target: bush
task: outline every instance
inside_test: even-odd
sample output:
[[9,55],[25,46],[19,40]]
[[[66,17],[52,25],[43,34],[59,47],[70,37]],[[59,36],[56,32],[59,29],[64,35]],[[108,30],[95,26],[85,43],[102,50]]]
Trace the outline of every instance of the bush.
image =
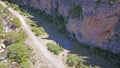
[[31,22],[30,21],[30,26],[33,27],[37,27],[37,25],[35,21]]
[[84,60],[82,56],[78,56],[74,54],[68,54],[66,63],[70,66],[74,68],[101,68],[98,66],[93,66],[89,65],[89,66],[85,64],[84,65]]
[[78,56],[77,56],[73,54],[68,54],[67,58],[68,56],[67,63],[69,66],[76,66],[78,63]]
[[58,55],[62,50],[63,52],[63,48],[59,45],[57,45],[52,43],[48,43],[47,46],[48,50],[52,52],[56,55]]
[[83,20],[82,7],[80,5],[76,5],[76,6],[71,7],[70,11],[69,11],[72,15],[73,17]]
[[3,10],[3,7],[0,3],[0,11]]
[[11,7],[16,10],[19,11],[20,11],[19,6],[15,4],[10,3],[10,7]]
[[4,13],[2,15],[6,18],[11,14],[9,10],[6,8],[4,8],[2,13]]
[[42,27],[37,26],[37,22],[33,21],[31,22],[30,23],[31,29],[36,36],[44,35],[46,32],[44,28]]
[[44,35],[46,33],[43,27],[31,27],[32,32],[33,31],[36,36]]
[[19,27],[21,26],[21,22],[20,22],[19,18],[13,18],[12,20],[14,24],[14,26]]
[[6,35],[5,39],[10,42],[13,43],[17,43],[24,40],[26,37],[25,33],[23,32],[18,32],[13,31],[6,33]]
[[3,26],[2,22],[3,22],[1,17],[0,19],[0,32],[3,31]]
[[30,68],[30,62],[26,61],[28,62],[24,62],[20,63],[20,68]]
[[30,50],[29,49],[26,45],[18,43],[17,44],[13,44],[7,47],[7,57],[11,62],[15,62],[13,61],[21,63],[27,62],[29,57],[30,57]]
[[7,64],[3,62],[0,62],[0,68],[9,68]]

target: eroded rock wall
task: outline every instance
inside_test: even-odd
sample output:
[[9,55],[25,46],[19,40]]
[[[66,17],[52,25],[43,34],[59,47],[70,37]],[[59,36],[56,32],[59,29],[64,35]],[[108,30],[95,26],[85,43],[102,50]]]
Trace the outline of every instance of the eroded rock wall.
[[[16,1],[20,1],[16,3],[28,5],[39,9],[44,10],[48,13],[50,14],[54,14],[54,10],[56,9],[59,15],[62,15],[66,20],[67,21],[66,28],[72,37],[74,37],[80,41],[91,45],[92,46],[99,47],[110,50],[114,52],[119,52],[120,50],[120,3],[116,1],[119,1],[117,0],[84,0],[18,0]],[[83,17],[82,19],[74,17],[72,13],[70,13],[71,8],[78,5],[79,5],[81,10],[80,13],[80,18],[81,16]],[[15,0],[10,0],[14,2],[17,0]]]

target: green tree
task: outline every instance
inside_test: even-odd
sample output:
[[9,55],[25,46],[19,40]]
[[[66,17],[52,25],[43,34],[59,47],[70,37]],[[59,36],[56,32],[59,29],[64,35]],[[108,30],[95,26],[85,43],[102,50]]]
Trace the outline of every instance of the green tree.
[[68,56],[67,63],[69,66],[76,66],[78,63],[78,57],[76,55],[72,54],[68,54],[67,58]]
[[63,48],[59,45],[54,44],[52,43],[48,43],[47,46],[48,50],[49,50],[55,54],[58,55],[62,50],[63,52]]
[[2,17],[3,16],[6,18],[11,14],[9,10],[6,8],[4,8],[2,13]]
[[12,31],[7,33],[6,34],[6,38],[5,39],[10,42],[13,43],[17,43],[24,40],[25,36],[24,33],[20,32]]
[[14,26],[19,27],[21,26],[21,22],[20,22],[19,18],[13,18],[12,20],[14,24]]
[[13,44],[7,47],[7,53],[8,51],[7,56],[7,58],[11,60],[12,62],[15,61],[21,63],[27,62],[29,57],[30,57],[30,50],[29,49],[26,45],[18,43],[17,44]]

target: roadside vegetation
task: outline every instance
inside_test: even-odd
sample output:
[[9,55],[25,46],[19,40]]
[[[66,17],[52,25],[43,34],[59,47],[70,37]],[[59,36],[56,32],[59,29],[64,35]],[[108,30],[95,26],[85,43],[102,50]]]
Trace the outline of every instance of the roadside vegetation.
[[8,51],[7,56],[7,57],[10,62],[16,62],[20,64],[19,68],[20,67],[23,68],[30,68],[30,61],[29,63],[28,58],[30,58],[30,49],[27,47],[29,46],[27,46],[23,43],[14,43],[16,44],[12,44],[7,47],[7,53]]
[[19,27],[21,26],[21,22],[20,22],[19,18],[14,18],[12,19],[14,26]]
[[9,68],[9,66],[4,62],[0,62],[0,68]]
[[31,29],[36,36],[40,36],[46,34],[46,32],[44,28],[42,27],[37,26],[37,23],[34,21],[30,22],[29,22]]
[[[0,59],[2,59],[2,61],[0,61],[0,68],[10,68],[12,67],[12,63],[15,62],[15,67],[18,68],[18,67],[21,68],[30,68],[31,64],[30,65],[30,60],[29,60],[32,53],[31,53],[32,51],[24,42],[27,37],[26,33],[25,32],[21,26],[20,28],[21,24],[21,23],[19,19],[13,16],[11,16],[11,14],[7,8],[3,8],[0,4],[0,10],[1,8],[0,13],[1,17],[0,18],[0,43],[1,45],[1,43],[6,45],[5,51],[1,54],[0,55]],[[10,24],[8,25],[6,26],[8,27],[10,27],[8,28],[12,30],[7,32],[6,32],[2,29],[6,27],[5,25],[4,27],[3,25],[4,21],[8,22]],[[1,40],[3,40],[5,41],[1,41]],[[7,61],[4,61],[5,60]]]
[[[48,14],[44,11],[42,11],[38,9],[32,8],[34,7],[27,6],[23,5],[25,6],[21,6],[21,9],[27,9],[28,11],[35,12],[35,14],[37,14],[41,16],[44,21],[45,22],[41,22],[40,20],[40,23],[46,23],[47,25],[54,24],[57,28],[57,30],[56,31],[62,34],[67,34],[65,26],[65,22],[66,23],[64,19],[61,15],[57,15],[53,16],[49,14]],[[37,23],[35,24],[39,25],[39,23]]]
[[0,33],[3,33],[3,26],[2,22],[3,22],[2,18],[0,18]]
[[101,67],[93,65],[89,65],[85,64],[84,58],[82,56],[78,56],[74,54],[68,54],[67,57],[67,61],[66,62],[68,65],[69,66],[73,68],[101,68]]
[[60,45],[53,43],[48,43],[47,46],[48,50],[52,52],[56,55],[57,55],[64,50]]
[[[37,26],[37,25],[36,21],[34,21],[28,18],[33,18],[33,16],[32,16],[28,13],[20,8],[18,5],[11,3],[10,3],[7,1],[4,2],[7,4],[7,5],[15,10],[20,11],[18,12],[30,20],[26,22],[28,22],[29,25],[30,23],[30,27],[33,32],[36,36],[40,36],[46,34],[46,32],[43,27]],[[18,27],[20,26],[20,23],[17,22],[20,22],[18,18],[13,18],[12,21],[13,21],[15,26]]]

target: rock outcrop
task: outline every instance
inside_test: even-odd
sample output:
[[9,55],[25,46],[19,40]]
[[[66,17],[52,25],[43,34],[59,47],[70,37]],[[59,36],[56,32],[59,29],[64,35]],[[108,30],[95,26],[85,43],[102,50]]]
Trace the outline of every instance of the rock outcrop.
[[50,14],[54,14],[52,13],[57,12],[58,14],[63,16],[66,20],[67,21],[66,28],[72,37],[74,37],[80,41],[88,44],[94,47],[101,47],[101,48],[110,50],[114,52],[120,52],[120,5],[119,0],[12,0],[10,1],[15,2],[21,4],[27,5],[43,10],[48,13]]

